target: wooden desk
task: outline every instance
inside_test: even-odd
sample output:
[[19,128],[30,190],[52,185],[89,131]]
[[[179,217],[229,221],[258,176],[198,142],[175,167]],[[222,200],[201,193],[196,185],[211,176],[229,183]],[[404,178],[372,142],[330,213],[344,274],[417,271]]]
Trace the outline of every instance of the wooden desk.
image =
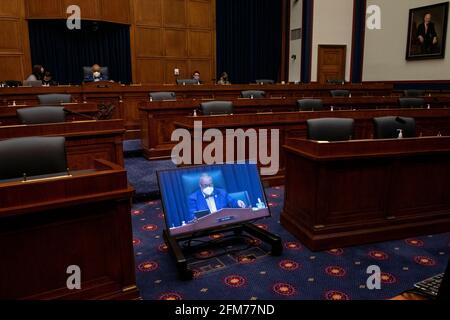
[[[206,102],[206,100],[180,100],[176,101],[171,101],[145,102],[140,105],[141,131],[141,138],[144,150],[144,156],[151,160],[158,159],[168,159],[170,156],[170,151],[173,146],[170,140],[172,133],[176,128],[175,123],[180,122],[187,116],[192,115],[195,109],[199,110],[201,102]],[[255,114],[259,113],[270,112],[278,113],[283,112],[297,111],[297,98],[287,98],[285,99],[241,99],[233,100],[235,114],[254,114],[251,116],[243,117],[240,121],[241,125],[245,126],[253,123]],[[351,98],[323,98],[324,106],[334,106],[334,110],[353,110],[398,108],[398,97],[355,97]],[[430,103],[433,109],[435,108],[450,107],[450,96],[446,97],[436,97],[426,98],[426,103]],[[269,115],[266,121],[271,121]],[[307,113],[311,118],[311,112]],[[277,122],[276,117],[272,121]]]
[[171,91],[176,93],[178,99],[237,99],[242,91],[249,90],[265,90],[268,98],[273,97],[301,98],[306,97],[330,97],[330,91],[336,89],[343,89],[350,90],[353,96],[373,95],[378,96],[391,96],[394,85],[381,83],[330,85],[313,84],[259,85],[232,85],[228,86],[212,85],[190,85],[186,86],[178,85],[122,85],[118,83],[90,83],[80,86],[32,87],[6,88],[0,88],[0,104],[7,105],[14,101],[18,104],[35,105],[39,103],[36,95],[54,93],[71,94],[74,102],[82,103],[86,101],[98,104],[103,103],[107,104],[111,103],[117,106],[118,110],[116,117],[124,120],[128,139],[139,138],[140,124],[139,105],[144,102],[149,101],[149,92]]
[[433,233],[448,232],[450,227],[450,137],[425,137],[408,139],[351,141],[350,142],[322,143],[300,139],[289,139],[285,147],[286,157],[285,204],[281,217],[281,224],[309,248],[314,251],[410,237]]
[[[133,189],[128,185],[126,171],[117,165],[103,161],[98,161],[94,172],[56,179],[19,182],[0,183],[0,250],[2,258],[0,265],[0,300],[32,299],[135,299],[140,296],[136,285],[130,212]],[[68,277],[67,268],[75,264],[81,268],[81,290],[67,290],[66,283]]]
[[95,167],[95,159],[104,159],[124,167],[123,150],[123,137],[125,130],[122,120],[105,120],[101,121],[86,121],[59,123],[53,124],[31,125],[5,126],[0,126],[0,140],[31,136],[62,136],[66,137],[66,149],[69,168],[72,170],[78,170]]
[[[240,129],[246,130],[251,129],[267,129],[269,130],[278,129],[280,136],[280,147],[287,142],[288,138],[307,138],[307,126],[306,121],[310,119],[331,117],[344,118],[351,118],[355,119],[355,134],[354,139],[373,139],[374,131],[373,118],[393,115],[400,116],[414,117],[416,121],[417,136],[437,136],[439,133],[450,136],[450,109],[436,109],[432,110],[420,109],[411,109],[383,110],[379,110],[342,111],[306,112],[292,112],[272,113],[250,114],[237,114],[229,116],[214,116],[184,117],[179,121],[174,123],[175,128],[186,129],[193,135],[194,125],[194,121],[201,121],[203,130],[214,129],[219,129],[226,137],[226,130],[231,129],[235,130]],[[263,180],[271,185],[279,185],[284,183],[285,167],[285,154],[280,149],[280,170],[276,176],[262,176]],[[166,151],[169,155],[175,144],[173,143],[161,144],[160,145],[168,149]],[[246,157],[249,153],[248,150],[249,146],[247,142],[246,149]],[[153,132],[154,137],[164,137]],[[204,142],[203,146],[204,148],[209,144]],[[271,145],[269,144],[269,150],[271,150]],[[234,150],[236,158],[236,150]]]
[[[20,124],[19,120],[17,116],[17,110],[24,108],[36,107],[38,105],[21,105],[17,106],[0,106],[0,126],[11,125],[15,125]],[[99,112],[97,104],[93,103],[84,103],[74,104],[66,104],[60,105],[70,111],[94,117]],[[83,120],[87,119],[75,114],[67,113],[66,117],[68,121]]]

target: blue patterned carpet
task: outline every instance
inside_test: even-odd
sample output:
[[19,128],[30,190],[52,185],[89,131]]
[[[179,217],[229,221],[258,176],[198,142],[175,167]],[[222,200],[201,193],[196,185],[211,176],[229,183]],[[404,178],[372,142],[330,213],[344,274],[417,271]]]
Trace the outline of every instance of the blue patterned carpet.
[[[274,257],[267,255],[267,251],[261,243],[253,242],[253,247],[240,256],[225,256],[218,259],[202,260],[201,265],[195,265],[197,272],[195,280],[187,282],[178,280],[175,266],[162,238],[162,231],[164,227],[164,218],[160,201],[154,201],[136,204],[132,212],[137,282],[143,299],[232,300],[245,300],[292,299],[296,300],[329,299],[342,300],[346,299],[359,300],[388,299],[412,287],[414,283],[444,271],[449,258],[450,240],[450,233],[342,249],[338,248],[329,252],[313,253],[306,248],[280,226],[279,218],[283,205],[283,187],[266,190],[273,216],[269,219],[260,221],[260,226],[280,235],[283,239],[285,250],[282,257]],[[371,291],[366,288],[367,266],[378,265],[382,271],[382,289]],[[196,254],[205,259],[214,254],[213,250],[206,249]],[[219,238],[224,235],[218,235],[214,238]]]

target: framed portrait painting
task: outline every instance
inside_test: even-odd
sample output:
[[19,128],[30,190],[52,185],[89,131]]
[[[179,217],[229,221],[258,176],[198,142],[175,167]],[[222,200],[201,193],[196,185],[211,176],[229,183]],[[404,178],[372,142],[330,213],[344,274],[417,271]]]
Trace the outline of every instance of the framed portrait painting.
[[411,60],[436,59],[441,59],[445,57],[446,40],[447,32],[449,8],[449,2],[411,9],[409,13],[409,20],[408,35],[406,59]]

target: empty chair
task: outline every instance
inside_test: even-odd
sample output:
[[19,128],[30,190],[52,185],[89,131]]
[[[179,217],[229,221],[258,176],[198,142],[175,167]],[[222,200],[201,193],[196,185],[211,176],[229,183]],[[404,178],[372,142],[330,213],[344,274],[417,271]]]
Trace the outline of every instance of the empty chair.
[[22,124],[35,124],[52,123],[56,123],[65,122],[66,114],[63,107],[33,107],[29,108],[17,109],[17,114]]
[[232,114],[233,112],[233,103],[228,101],[212,101],[210,102],[206,102],[201,104],[202,111],[203,115],[211,115],[228,114]]
[[266,92],[265,91],[257,90],[251,90],[247,91],[242,91],[241,93],[241,97],[244,98],[265,98],[266,94]]
[[416,137],[416,123],[414,118],[400,117],[391,116],[389,117],[384,117],[374,118],[374,128],[375,130],[374,135],[375,139],[391,139],[399,137],[400,130],[402,130],[402,134],[404,138]]
[[71,95],[69,94],[46,94],[44,95],[38,95],[38,98],[40,102],[40,105],[58,105],[62,103],[70,103],[72,99]]
[[411,89],[409,90],[405,90],[404,92],[404,96],[407,97],[417,98],[418,97],[423,97],[425,95],[425,91],[423,90],[415,90]]
[[322,119],[312,119],[307,121],[307,135],[309,140],[324,141],[344,141],[352,139],[353,135],[354,127],[354,119],[338,118],[324,118]]
[[177,79],[176,81],[178,85],[196,85],[200,84],[198,80],[194,79]]
[[331,84],[345,84],[345,80],[343,79],[330,79],[326,81],[328,82],[326,83]]
[[65,137],[26,137],[0,141],[0,172],[0,180],[5,180],[25,177],[48,175],[53,174],[62,173],[67,171],[67,165],[65,147]]
[[171,100],[176,100],[176,96],[175,92],[153,92],[149,94],[152,100],[156,101]]
[[303,99],[297,101],[297,105],[300,111],[322,111],[327,109],[323,106],[323,104],[322,100],[318,99]]
[[423,108],[425,103],[424,99],[422,98],[400,98],[399,101],[400,107],[405,108]]
[[332,97],[349,97],[350,95],[350,91],[348,90],[333,90],[330,92]]
[[259,79],[254,81],[258,84],[274,84],[275,82],[274,80],[266,79]]

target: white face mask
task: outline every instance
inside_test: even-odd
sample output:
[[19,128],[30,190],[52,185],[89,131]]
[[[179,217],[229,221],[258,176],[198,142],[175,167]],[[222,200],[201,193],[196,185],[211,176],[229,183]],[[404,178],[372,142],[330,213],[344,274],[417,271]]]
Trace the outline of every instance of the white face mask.
[[94,77],[96,77],[97,78],[101,76],[101,73],[99,72],[95,72],[93,73]]
[[205,195],[210,196],[213,194],[214,190],[214,188],[212,187],[208,187],[202,190],[202,191]]

